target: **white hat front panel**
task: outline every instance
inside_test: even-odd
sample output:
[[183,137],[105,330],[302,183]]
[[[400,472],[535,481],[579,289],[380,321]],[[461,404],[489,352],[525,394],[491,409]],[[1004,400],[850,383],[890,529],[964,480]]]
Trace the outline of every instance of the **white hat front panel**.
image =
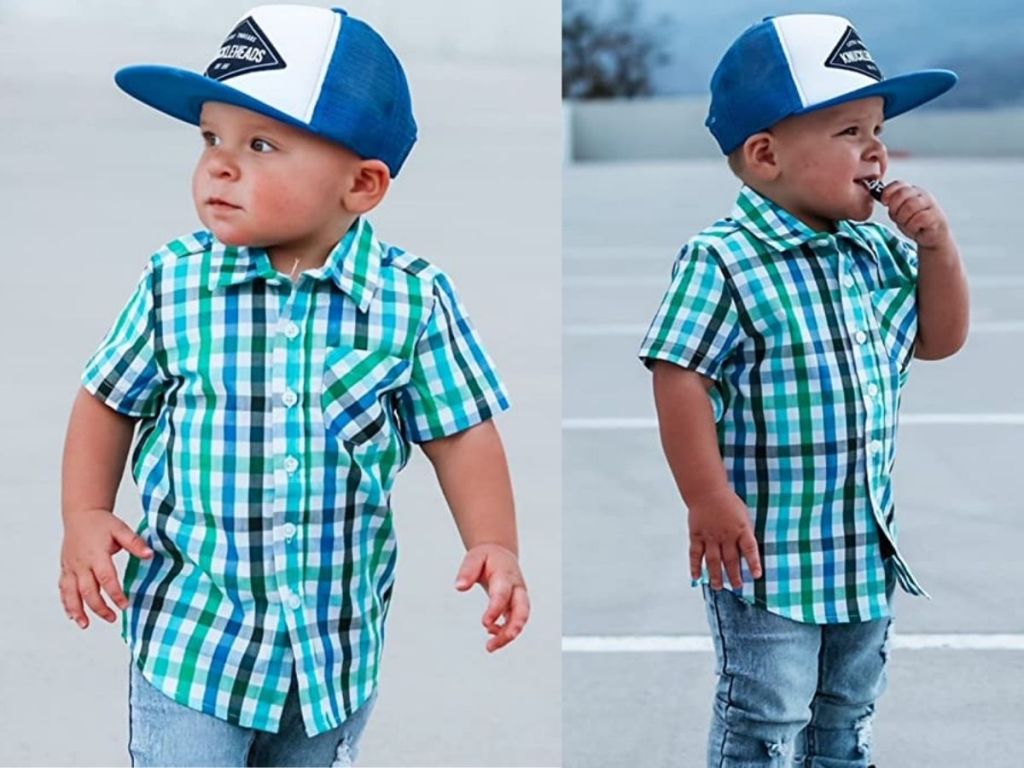
[[[207,74],[281,111],[307,123],[312,117],[343,21],[342,15],[326,8],[268,5],[254,9],[238,22]],[[261,62],[242,73],[218,77],[217,64],[233,57],[248,56]],[[274,65],[278,58],[283,66]]]
[[782,47],[786,55],[795,84],[804,107],[815,105],[878,82],[880,77],[871,76],[879,70],[849,21],[841,17],[811,14],[793,14],[772,19]]

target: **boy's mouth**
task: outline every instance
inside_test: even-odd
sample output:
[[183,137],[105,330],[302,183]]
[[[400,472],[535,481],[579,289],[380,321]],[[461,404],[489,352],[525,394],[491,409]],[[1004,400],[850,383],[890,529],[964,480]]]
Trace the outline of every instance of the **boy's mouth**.
[[222,209],[239,209],[240,207],[222,199],[216,197],[207,198],[206,204],[215,208]]

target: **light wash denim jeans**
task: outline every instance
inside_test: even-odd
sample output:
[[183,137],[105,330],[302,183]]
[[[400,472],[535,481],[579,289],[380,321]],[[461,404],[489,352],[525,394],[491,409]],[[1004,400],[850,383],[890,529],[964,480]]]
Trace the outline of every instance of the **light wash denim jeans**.
[[352,766],[356,758],[359,741],[377,698],[377,692],[338,728],[310,738],[305,733],[294,676],[284,707],[279,732],[275,734],[235,725],[177,703],[150,684],[132,662],[131,666],[129,703],[130,721],[129,751],[134,766]]
[[[892,618],[857,623],[818,625],[796,622],[750,604],[726,588],[716,592],[704,584],[707,614],[716,653],[717,684],[708,747],[708,768],[867,768],[871,745],[871,722],[876,700],[884,690]],[[887,562],[887,593],[891,612],[895,576]]]

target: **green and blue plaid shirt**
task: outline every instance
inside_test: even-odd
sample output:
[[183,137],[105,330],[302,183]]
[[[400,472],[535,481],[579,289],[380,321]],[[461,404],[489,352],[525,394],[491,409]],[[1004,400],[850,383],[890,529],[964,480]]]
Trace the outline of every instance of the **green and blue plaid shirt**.
[[395,476],[408,460],[411,444],[458,433],[509,407],[505,391],[447,276],[428,262],[379,241],[365,219],[358,220],[320,268],[301,275],[294,285],[274,269],[265,250],[224,246],[205,230],[169,243],[150,258],[130,300],[86,366],[81,383],[113,409],[141,419],[130,463],[145,514],[137,529],[156,554],[150,560],[128,559],[123,588],[131,606],[123,614],[122,635],[145,678],[178,703],[241,726],[276,732],[294,669],[307,735],[336,728],[370,696],[376,684],[397,555],[389,499]]
[[916,296],[917,250],[881,224],[840,222],[835,233],[816,232],[755,191],[743,186],[731,217],[717,222],[688,241],[675,264],[672,281],[639,352],[644,361],[659,359],[696,371],[716,382],[710,391],[720,448],[730,484],[749,507],[763,567],[763,578],[753,581],[744,561],[742,598],[780,615],[806,623],[858,622],[888,616],[883,557],[891,554],[899,582],[908,593],[924,594],[899,554],[891,476],[901,393],[912,357],[917,325]]

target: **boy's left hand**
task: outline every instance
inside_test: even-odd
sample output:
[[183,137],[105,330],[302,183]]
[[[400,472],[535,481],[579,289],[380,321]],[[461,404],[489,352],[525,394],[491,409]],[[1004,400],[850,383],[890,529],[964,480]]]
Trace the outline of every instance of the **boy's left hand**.
[[[530,607],[527,589],[516,555],[505,547],[495,544],[480,544],[468,550],[457,574],[455,585],[459,591],[466,591],[479,582],[490,596],[488,606],[482,618],[482,624],[492,636],[485,647],[489,653],[506,646],[520,634],[529,617]],[[501,624],[497,623],[503,615],[505,621]]]
[[887,184],[882,194],[881,203],[887,207],[890,218],[903,234],[915,241],[921,248],[936,248],[944,246],[950,241],[951,235],[947,219],[933,196],[923,189],[901,181],[894,181]]

